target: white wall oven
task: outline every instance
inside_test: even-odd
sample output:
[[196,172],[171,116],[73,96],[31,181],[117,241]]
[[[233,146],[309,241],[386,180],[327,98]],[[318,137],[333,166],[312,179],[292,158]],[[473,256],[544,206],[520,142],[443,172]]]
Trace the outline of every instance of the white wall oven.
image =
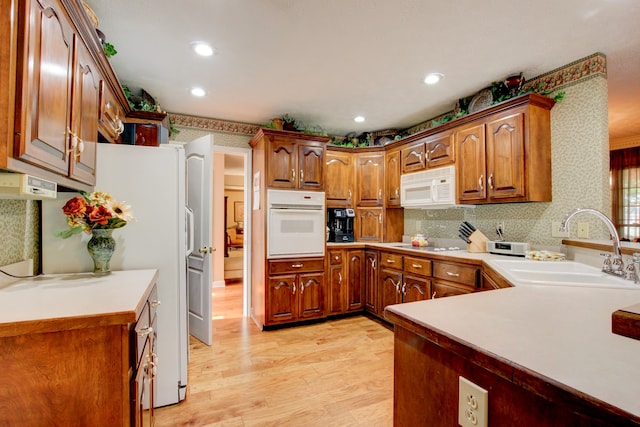
[[268,189],[267,194],[268,215],[267,224],[267,259],[282,258],[324,256],[326,235],[325,212],[325,192],[316,192],[288,190],[278,190]]

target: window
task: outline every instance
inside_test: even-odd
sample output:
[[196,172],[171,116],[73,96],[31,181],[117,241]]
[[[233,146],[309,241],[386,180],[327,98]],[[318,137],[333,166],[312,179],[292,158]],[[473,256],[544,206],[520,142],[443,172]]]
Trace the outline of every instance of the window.
[[621,150],[615,150],[610,152],[610,169],[613,221],[617,228],[621,238],[626,238],[632,241],[640,239],[640,147],[634,147]]

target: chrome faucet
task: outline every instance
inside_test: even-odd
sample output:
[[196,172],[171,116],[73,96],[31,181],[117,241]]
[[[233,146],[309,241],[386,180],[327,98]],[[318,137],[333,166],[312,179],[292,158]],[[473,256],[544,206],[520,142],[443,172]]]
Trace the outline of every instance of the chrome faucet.
[[607,225],[609,232],[613,238],[613,244],[614,254],[612,263],[607,262],[607,258],[605,258],[605,264],[602,270],[608,273],[620,276],[624,274],[624,264],[622,260],[619,235],[613,223],[610,218],[600,211],[592,208],[579,208],[571,211],[565,216],[561,223],[559,231],[564,232],[568,231],[567,227],[570,219],[578,213],[589,213],[594,215],[601,219]]

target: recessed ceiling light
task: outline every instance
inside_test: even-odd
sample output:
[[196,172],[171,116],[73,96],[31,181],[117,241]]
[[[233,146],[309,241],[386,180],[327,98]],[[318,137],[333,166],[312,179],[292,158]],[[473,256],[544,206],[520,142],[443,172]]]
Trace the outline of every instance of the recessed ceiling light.
[[192,48],[195,52],[197,54],[201,56],[209,56],[213,55],[214,51],[212,47],[208,44],[203,42],[193,42],[192,44]]
[[440,73],[430,73],[425,77],[424,82],[425,84],[429,84],[430,85],[435,84],[442,80],[444,77],[444,75]]
[[361,123],[365,121],[365,117],[361,116],[356,116],[353,120],[358,123]]
[[194,96],[198,97],[202,97],[205,96],[206,93],[204,89],[196,87],[194,87],[190,89],[190,93]]

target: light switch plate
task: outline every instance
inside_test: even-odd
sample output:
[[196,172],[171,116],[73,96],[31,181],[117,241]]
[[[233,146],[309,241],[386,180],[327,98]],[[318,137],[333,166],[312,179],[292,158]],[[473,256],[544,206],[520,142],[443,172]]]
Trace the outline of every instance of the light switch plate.
[[552,225],[551,236],[554,237],[569,237],[569,228],[567,225],[567,231],[564,232],[560,231],[561,222],[559,221],[552,221]]
[[458,422],[461,427],[488,427],[488,391],[471,382],[465,378],[460,376],[459,379],[459,411]]

